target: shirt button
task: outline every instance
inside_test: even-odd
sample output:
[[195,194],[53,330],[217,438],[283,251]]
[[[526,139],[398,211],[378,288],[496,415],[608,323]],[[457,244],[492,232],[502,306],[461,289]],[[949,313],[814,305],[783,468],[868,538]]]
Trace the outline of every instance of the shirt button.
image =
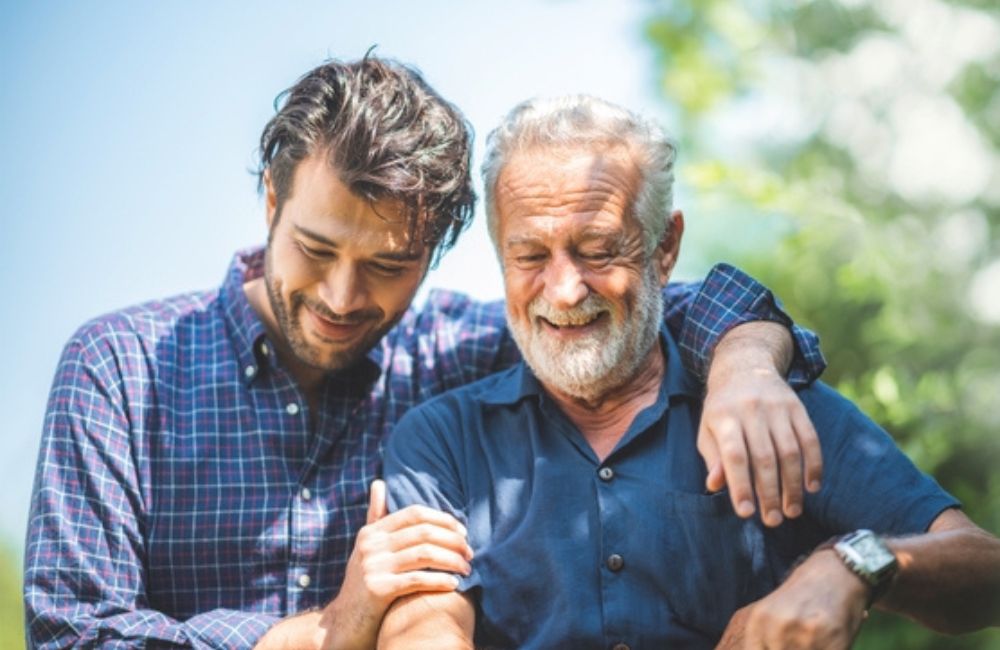
[[606,564],[609,569],[614,572],[620,571],[624,565],[624,560],[622,556],[618,554],[612,554],[606,559]]
[[611,468],[606,466],[599,468],[598,475],[601,480],[607,482],[611,481],[614,477],[614,470]]
[[309,587],[311,583],[311,577],[307,574],[301,574],[297,581],[299,586],[304,589]]
[[245,367],[244,371],[244,375],[248,378],[253,378],[257,371],[256,366],[250,365]]
[[297,403],[289,403],[286,407],[286,412],[290,415],[294,415],[298,414],[300,409]]
[[261,353],[265,356],[269,356],[270,352],[270,348],[269,347],[266,343],[262,343],[260,347],[260,349]]
[[630,650],[630,648],[627,644],[623,643],[616,643],[612,648],[612,650]]
[[312,497],[311,492],[308,488],[302,488],[300,494],[301,498],[305,501],[309,501]]

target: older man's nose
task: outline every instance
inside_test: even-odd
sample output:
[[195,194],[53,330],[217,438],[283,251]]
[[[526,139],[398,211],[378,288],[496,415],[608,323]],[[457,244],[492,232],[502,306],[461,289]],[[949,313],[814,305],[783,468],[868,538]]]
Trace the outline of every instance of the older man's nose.
[[553,258],[546,272],[544,298],[553,306],[559,308],[569,308],[577,305],[587,297],[589,290],[580,269],[574,261],[565,256]]

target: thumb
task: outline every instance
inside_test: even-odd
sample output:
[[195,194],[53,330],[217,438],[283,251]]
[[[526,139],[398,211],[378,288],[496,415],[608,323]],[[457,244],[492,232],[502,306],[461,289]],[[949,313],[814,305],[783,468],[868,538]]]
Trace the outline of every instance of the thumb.
[[370,489],[370,496],[368,512],[367,513],[366,524],[371,524],[385,516],[387,514],[386,499],[386,486],[384,480],[377,479],[372,482]]

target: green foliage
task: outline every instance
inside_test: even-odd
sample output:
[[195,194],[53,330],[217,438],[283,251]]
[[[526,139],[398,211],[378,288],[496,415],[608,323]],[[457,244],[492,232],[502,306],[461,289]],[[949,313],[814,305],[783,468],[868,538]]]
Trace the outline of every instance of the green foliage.
[[0,648],[9,649],[24,648],[23,611],[21,596],[21,571],[20,564],[16,559],[15,554],[8,548],[0,546]]
[[[1000,272],[991,277],[987,270],[1000,262],[1000,195],[996,188],[1000,139],[1000,7],[995,2],[776,0],[746,3],[675,0],[658,3],[647,25],[647,36],[657,52],[658,78],[668,106],[676,116],[682,150],[681,195],[690,194],[693,205],[685,205],[689,225],[704,221],[720,241],[708,246],[708,255],[733,260],[773,287],[795,319],[820,333],[830,366],[824,377],[888,430],[907,454],[961,500],[968,515],[994,534],[1000,531],[1000,420],[1000,309]],[[994,630],[955,638],[941,637],[892,615],[875,615],[864,626],[856,648],[1000,648],[1000,632]],[[762,237],[732,236],[757,228]]]

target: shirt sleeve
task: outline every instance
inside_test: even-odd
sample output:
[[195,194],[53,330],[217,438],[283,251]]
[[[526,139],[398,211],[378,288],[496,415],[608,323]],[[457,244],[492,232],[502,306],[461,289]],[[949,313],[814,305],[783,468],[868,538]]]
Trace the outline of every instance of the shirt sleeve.
[[[424,505],[450,514],[467,526],[469,522],[465,509],[466,499],[462,484],[458,458],[462,454],[456,446],[461,444],[461,434],[446,437],[448,432],[462,432],[463,428],[453,409],[435,408],[443,402],[436,400],[409,410],[395,428],[386,449],[384,465],[384,473],[387,489],[387,505],[390,513],[411,505]],[[474,559],[471,576],[459,576],[459,590],[465,592],[480,583]],[[489,539],[489,531],[469,530],[469,540],[474,549],[477,532],[486,532],[484,539]]]
[[727,264],[716,264],[700,286],[696,284],[669,284],[665,290],[665,320],[670,331],[677,337],[686,369],[703,379],[707,377],[713,349],[728,330],[743,323],[762,320],[776,322],[790,328],[795,347],[793,359],[788,375],[789,383],[798,387],[807,385],[818,378],[826,367],[816,334],[794,324],[791,318],[783,311],[781,303],[770,290],[739,269]]
[[961,505],[931,477],[921,471],[898,447],[890,435],[870,419],[848,400],[820,381],[799,394],[820,435],[823,456],[826,464],[822,488],[819,493],[806,495],[806,511],[824,527],[827,536],[866,528],[885,534],[899,535],[925,532],[941,511]]
[[145,587],[145,501],[136,464],[137,452],[131,438],[124,380],[116,370],[119,366],[108,337],[93,336],[88,339],[76,338],[66,346],[55,375],[44,423],[28,525],[24,580],[24,599],[28,648],[217,648],[250,647],[277,621],[276,617],[229,610],[211,611],[181,622],[155,609],[147,599]]

